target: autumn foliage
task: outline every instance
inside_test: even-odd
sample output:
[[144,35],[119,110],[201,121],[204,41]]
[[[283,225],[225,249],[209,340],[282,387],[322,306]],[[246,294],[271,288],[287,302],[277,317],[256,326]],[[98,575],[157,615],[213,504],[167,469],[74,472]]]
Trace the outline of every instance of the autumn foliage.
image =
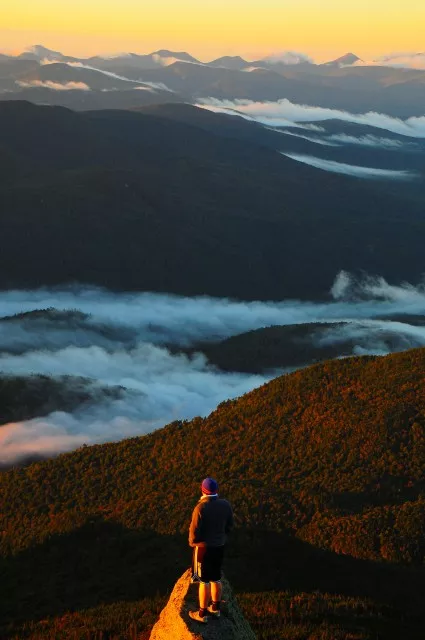
[[[423,590],[425,546],[425,350],[414,350],[382,358],[368,357],[329,361],[276,379],[237,400],[224,402],[209,417],[173,423],[151,435],[115,443],[82,448],[73,453],[0,474],[0,567],[9,582],[0,606],[9,635],[22,623],[35,625],[40,616],[99,606],[121,600],[129,601],[164,593],[188,561],[185,538],[192,507],[198,496],[200,479],[208,474],[219,478],[221,493],[234,504],[238,528],[227,559],[230,577],[240,594],[245,613],[254,625],[266,605],[247,592],[275,590],[275,606],[292,635],[276,635],[276,629],[262,638],[356,638],[389,637],[395,622],[382,631],[384,615],[378,608],[387,604],[396,619],[413,620],[409,637],[414,637]],[[348,635],[347,625],[338,627],[338,635],[314,635],[323,608],[334,618],[336,608],[346,607],[357,621],[356,606],[371,620],[376,616],[380,624],[361,626],[363,635]],[[288,587],[303,592],[315,587],[334,593],[348,593],[347,566],[354,580],[349,601],[322,595],[307,606],[315,611],[303,621],[290,610]],[[279,571],[267,564],[254,580],[247,568],[258,555],[271,535],[267,548],[274,547]],[[64,583],[78,585],[79,597],[70,597],[66,589],[53,588],[57,571]],[[382,576],[382,591],[367,582],[367,572]],[[305,562],[291,585],[288,569],[291,563]],[[333,579],[324,584],[327,561],[334,569]],[[81,584],[92,584],[90,597],[81,595]],[[33,595],[29,594],[25,571],[31,571]],[[295,561],[284,551],[293,545]],[[321,569],[312,580],[316,560]],[[22,601],[27,602],[27,613],[22,615]],[[306,625],[302,636],[300,624]]]

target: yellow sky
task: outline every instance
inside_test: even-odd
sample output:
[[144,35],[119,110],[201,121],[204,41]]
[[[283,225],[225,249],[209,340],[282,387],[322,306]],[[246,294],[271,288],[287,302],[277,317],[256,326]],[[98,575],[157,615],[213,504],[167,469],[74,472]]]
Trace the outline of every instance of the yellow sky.
[[19,51],[32,44],[41,44],[68,54],[80,56],[125,51],[144,53],[160,48],[188,51],[203,60],[222,55],[241,55],[252,59],[283,50],[303,51],[319,61],[351,51],[365,59],[391,52],[416,52],[425,50],[425,0],[356,0],[352,2],[336,0],[164,0],[157,2],[138,0],[17,0],[5,1],[0,14],[0,50]]

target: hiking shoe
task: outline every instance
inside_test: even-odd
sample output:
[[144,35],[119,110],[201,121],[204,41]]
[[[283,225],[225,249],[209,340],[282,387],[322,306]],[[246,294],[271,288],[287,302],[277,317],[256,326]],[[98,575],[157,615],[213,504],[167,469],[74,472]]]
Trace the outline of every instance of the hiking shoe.
[[216,610],[214,610],[212,605],[209,605],[207,609],[209,613],[213,615],[214,617],[219,618],[221,614],[220,609]]
[[196,611],[189,611],[189,617],[194,620],[198,622],[206,624],[208,621],[208,616],[201,617],[198,610]]

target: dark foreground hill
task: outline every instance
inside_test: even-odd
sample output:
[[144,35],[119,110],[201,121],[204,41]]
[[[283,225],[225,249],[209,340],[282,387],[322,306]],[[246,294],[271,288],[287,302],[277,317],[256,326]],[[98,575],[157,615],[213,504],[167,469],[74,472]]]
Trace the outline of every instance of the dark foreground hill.
[[192,508],[199,491],[199,480],[208,473],[221,481],[221,492],[234,503],[238,525],[227,553],[227,574],[239,594],[244,611],[260,639],[422,639],[424,626],[425,552],[425,350],[415,350],[382,358],[357,358],[328,362],[276,379],[239,399],[223,403],[207,418],[173,423],[153,434],[113,444],[82,448],[74,453],[0,474],[0,596],[1,638],[143,637],[163,604],[162,596],[188,564],[186,533]]
[[55,378],[43,375],[21,376],[13,376],[0,373],[0,427],[8,422],[26,420],[41,416],[45,416],[54,411],[72,411],[83,405],[87,406],[103,399],[119,398],[122,391],[120,387],[104,388],[95,385],[92,380],[86,378],[74,376],[59,376]]
[[352,355],[355,341],[347,339],[345,342],[320,344],[321,338],[325,338],[330,328],[344,327],[348,323],[342,322],[332,324],[319,322],[279,326],[271,326],[253,330],[227,338],[219,342],[199,344],[187,352],[202,352],[207,358],[209,363],[224,371],[234,371],[256,373],[300,367],[320,361],[338,357]]
[[334,323],[319,322],[289,325],[264,327],[227,338],[219,342],[200,344],[189,350],[189,353],[200,351],[205,354],[210,363],[225,371],[236,371],[254,373],[269,371],[282,371],[301,367],[328,359],[355,355],[361,353],[393,353],[411,348],[423,346],[422,339],[409,336],[410,324],[422,326],[425,318],[418,316],[399,315],[387,320],[397,319],[400,324],[396,330],[382,321],[375,321],[375,325],[368,321],[367,329],[362,336],[361,328],[363,323],[342,321]]
[[229,118],[188,106],[185,114],[179,104],[177,120],[169,116],[174,107],[137,113],[118,111],[76,113],[63,108],[39,107],[23,102],[0,102],[0,288],[45,286],[74,282],[92,283],[118,290],[149,290],[191,295],[206,294],[247,299],[318,298],[326,295],[338,271],[378,273],[391,281],[417,281],[423,271],[423,196],[419,184],[411,190],[400,183],[396,187],[332,174],[297,163],[270,148],[270,138],[260,138],[257,124],[250,133],[235,123],[235,137],[230,137]]

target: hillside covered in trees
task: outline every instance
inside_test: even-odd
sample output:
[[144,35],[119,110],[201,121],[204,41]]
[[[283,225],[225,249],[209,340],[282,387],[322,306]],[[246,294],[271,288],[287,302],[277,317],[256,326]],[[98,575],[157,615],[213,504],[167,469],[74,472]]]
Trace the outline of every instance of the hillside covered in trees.
[[209,473],[219,479],[221,494],[233,502],[238,525],[227,552],[226,571],[259,638],[365,640],[375,638],[422,638],[424,625],[425,551],[425,349],[383,357],[367,357],[328,361],[277,379],[236,400],[224,402],[209,417],[174,423],[147,436],[112,444],[84,447],[75,452],[0,474],[0,638],[145,638],[169,590],[190,559],[185,540],[191,510],[198,497],[200,479]]
[[232,117],[181,104],[138,112],[109,110],[77,113],[61,107],[37,106],[24,101],[0,102],[0,221],[2,232],[0,259],[0,287],[7,289],[86,283],[123,291],[156,291],[189,295],[209,295],[247,300],[316,299],[326,298],[337,274],[342,270],[378,274],[392,282],[417,282],[423,272],[423,178],[411,182],[362,180],[318,170],[283,155],[297,138],[281,135],[247,121],[234,123]]

